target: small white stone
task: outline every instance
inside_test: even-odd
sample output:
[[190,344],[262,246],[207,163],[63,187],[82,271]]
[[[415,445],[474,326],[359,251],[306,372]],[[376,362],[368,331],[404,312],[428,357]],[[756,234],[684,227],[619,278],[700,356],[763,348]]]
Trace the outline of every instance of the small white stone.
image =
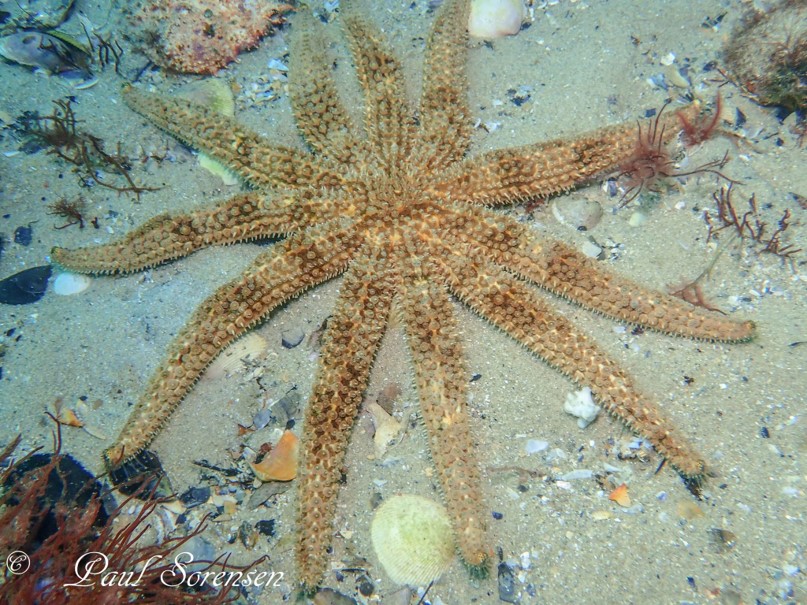
[[65,272],[58,275],[53,282],[53,290],[56,295],[67,296],[77,294],[82,292],[90,286],[92,279],[86,275],[70,273]]
[[581,252],[586,256],[590,258],[598,258],[603,251],[601,247],[596,244],[592,242],[587,240],[582,244],[581,248]]
[[662,57],[661,56],[660,63],[663,65],[668,66],[672,65],[675,61],[675,54],[671,52],[668,53],[668,54]]
[[528,455],[540,452],[546,450],[548,447],[548,442],[544,440],[529,439],[525,446],[525,450]]
[[585,428],[595,420],[599,413],[601,408],[594,403],[590,387],[585,387],[578,391],[568,394],[564,406],[564,411],[578,418],[578,425],[581,429]]
[[634,211],[631,215],[628,222],[630,226],[635,227],[641,226],[646,222],[647,218],[645,214],[639,211]]

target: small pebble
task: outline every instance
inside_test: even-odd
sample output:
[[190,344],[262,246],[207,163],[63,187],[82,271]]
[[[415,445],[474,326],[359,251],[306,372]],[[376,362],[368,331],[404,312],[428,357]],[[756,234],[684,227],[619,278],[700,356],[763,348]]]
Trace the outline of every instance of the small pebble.
[[492,513],[492,517],[496,520],[500,520],[503,518],[503,514],[499,512],[493,511]]
[[564,404],[564,411],[578,419],[578,426],[582,429],[590,425],[599,415],[600,409],[593,400],[591,389],[585,386],[583,389],[567,394],[566,400]]
[[202,504],[208,501],[211,492],[210,487],[206,486],[201,487],[194,487],[190,488],[180,496],[180,501],[189,508]]
[[14,232],[14,242],[18,244],[23,246],[27,246],[31,244],[32,240],[32,228],[29,224],[28,226],[21,226],[16,228]]
[[259,430],[265,427],[271,422],[272,414],[271,410],[267,409],[264,409],[257,412],[253,417],[253,425],[256,430]]
[[586,240],[581,246],[581,252],[586,256],[590,258],[599,258],[603,252],[603,248],[591,241]]
[[631,215],[628,222],[630,226],[635,227],[641,226],[646,222],[647,218],[645,214],[638,211],[634,211]]
[[303,330],[299,328],[295,328],[283,332],[281,342],[282,346],[287,349],[291,349],[296,347],[303,341],[305,334]]
[[525,450],[528,455],[536,453],[541,452],[547,449],[549,444],[547,441],[543,440],[529,439],[525,446]]
[[578,480],[589,479],[593,477],[593,471],[588,469],[579,469],[565,473],[559,477],[561,480],[566,481]]
[[516,595],[515,577],[513,571],[507,563],[500,562],[497,569],[498,583],[498,594],[501,601],[514,604],[519,602]]
[[366,579],[362,580],[358,587],[358,591],[361,595],[365,597],[369,597],[373,595],[375,591],[374,584],[370,581]]

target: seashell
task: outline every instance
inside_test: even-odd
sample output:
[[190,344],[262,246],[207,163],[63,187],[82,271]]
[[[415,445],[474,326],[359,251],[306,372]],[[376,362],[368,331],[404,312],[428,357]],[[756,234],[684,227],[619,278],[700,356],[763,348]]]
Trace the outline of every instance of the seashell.
[[65,272],[58,275],[55,279],[52,286],[54,293],[61,296],[75,295],[84,291],[90,286],[92,279],[88,276],[80,274],[69,273]]
[[268,348],[268,343],[264,338],[255,333],[249,333],[231,345],[211,363],[206,373],[207,378],[216,379],[229,375],[243,368],[245,363],[262,358]]
[[59,423],[63,425],[80,428],[84,426],[84,423],[78,418],[76,414],[73,410],[69,408],[65,408],[60,411],[57,418]]
[[12,62],[51,74],[57,74],[67,77],[81,78],[85,80],[93,78],[89,68],[89,56],[84,49],[68,41],[73,39],[60,37],[35,31],[22,31],[0,38],[0,55]]
[[575,198],[567,198],[555,200],[552,205],[552,213],[559,222],[572,228],[579,231],[589,231],[598,225],[602,218],[603,214],[603,210],[601,205],[596,201],[577,197]]
[[29,304],[37,301],[45,294],[52,269],[51,265],[45,265],[29,268],[0,280],[0,303],[14,305]]
[[631,505],[631,501],[630,497],[628,493],[628,489],[627,484],[623,483],[613,490],[608,496],[609,500],[613,501],[623,507],[628,507]]
[[426,498],[414,495],[399,495],[389,499],[376,510],[371,526],[371,538],[376,555],[390,578],[396,583],[414,586],[424,586],[438,579],[448,568],[454,559],[456,546],[448,514],[442,505]]
[[252,470],[261,481],[289,481],[295,478],[297,473],[299,454],[299,438],[287,429],[268,455],[258,464],[250,463]]
[[230,117],[234,117],[235,113],[235,101],[232,89],[229,84],[225,80],[218,78],[213,78],[189,83],[182,87],[178,94],[178,96],[194,103],[208,108],[220,114]]
[[11,19],[15,26],[22,29],[51,29],[57,27],[67,19],[71,12],[75,0],[15,0],[15,2],[6,4],[11,10]]
[[696,503],[688,501],[680,501],[676,506],[676,512],[678,516],[689,521],[704,517],[706,515],[703,511]]
[[380,458],[384,456],[390,445],[395,442],[401,430],[401,424],[377,403],[369,403],[366,408],[372,415],[375,431],[373,438],[374,442],[376,458]]
[[488,40],[518,33],[527,15],[525,7],[522,0],[471,0],[468,31],[471,36]]

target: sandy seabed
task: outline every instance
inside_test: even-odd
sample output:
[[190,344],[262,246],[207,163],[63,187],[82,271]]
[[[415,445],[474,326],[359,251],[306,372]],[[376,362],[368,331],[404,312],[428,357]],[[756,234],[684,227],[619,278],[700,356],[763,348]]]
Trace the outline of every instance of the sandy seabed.
[[[604,416],[582,431],[562,405],[575,386],[469,312],[458,314],[472,374],[470,409],[490,521],[490,548],[512,566],[520,603],[793,603],[805,601],[805,394],[807,382],[807,296],[803,251],[787,263],[739,239],[725,249],[702,288],[709,300],[735,318],[755,321],[759,335],[748,344],[722,345],[641,333],[562,302],[556,306],[624,366],[704,455],[713,472],[698,503],[670,468],[655,472],[661,459],[652,452],[638,460],[616,459],[633,437]],[[721,48],[746,5],[737,1],[563,1],[534,11],[534,21],[516,36],[487,44],[473,43],[469,52],[470,105],[476,129],[473,152],[561,137],[638,117],[687,91],[650,85],[649,79],[687,65],[693,94],[710,103],[721,90],[725,117],[734,123],[738,110],[746,117],[744,142],[720,136],[688,152],[688,167],[730,155],[725,174],[741,182],[734,191],[740,204],[753,193],[771,226],[789,208],[793,218],[786,240],[805,248],[805,213],[792,194],[807,195],[806,151],[772,110],[759,107],[707,65],[721,61]],[[187,259],[132,276],[98,278],[80,295],[61,297],[50,291],[34,305],[0,307],[3,349],[0,389],[0,445],[21,432],[25,448],[50,444],[52,426],[43,414],[58,400],[83,410],[98,436],[71,427],[64,430],[64,449],[99,473],[101,452],[113,439],[174,335],[206,296],[239,273],[262,248],[248,245],[202,251]],[[188,211],[237,192],[200,167],[192,153],[127,109],[118,96],[123,79],[107,68],[93,88],[77,91],[60,78],[36,75],[18,66],[0,63],[0,109],[9,117],[28,111],[51,113],[52,101],[73,94],[81,127],[134,155],[168,150],[170,159],[133,166],[136,181],[161,188],[137,198],[98,187],[81,188],[70,167],[43,152],[11,154],[20,144],[8,129],[0,142],[0,231],[5,239],[0,278],[46,262],[51,246],[75,247],[112,240],[162,211]],[[270,345],[260,372],[200,382],[153,444],[178,493],[200,483],[199,458],[227,467],[238,444],[237,423],[248,425],[264,400],[278,398],[295,385],[305,402],[318,364],[310,347],[282,348],[282,334],[294,330],[312,333],[332,311],[339,280],[312,291],[273,314],[256,330]],[[607,251],[603,266],[656,289],[698,276],[716,255],[702,215],[721,183],[701,174],[624,208],[597,183],[557,198],[559,203],[581,197],[598,201],[606,211],[599,226],[583,234],[558,223],[548,209],[537,209],[529,219],[536,233],[581,246],[591,237]],[[411,428],[383,460],[373,460],[373,441],[360,421],[347,458],[348,478],[339,498],[333,565],[362,560],[376,593],[365,602],[383,601],[393,590],[369,543],[370,501],[402,492],[439,498],[421,431]],[[233,551],[240,562],[268,552],[271,566],[293,578],[296,492],[293,488],[257,510],[244,506],[214,522],[205,536],[218,552]],[[286,95],[261,103],[253,93],[272,58],[286,61],[288,31],[281,31],[217,76],[238,84],[237,117],[245,124],[285,145],[300,145]],[[431,19],[425,0],[397,2],[374,3],[373,15],[404,62],[412,99],[418,93],[424,41]],[[368,398],[393,381],[404,388],[396,407],[405,418],[417,413],[417,399],[400,327],[392,326],[376,364]],[[474,582],[457,562],[429,592],[430,603],[499,603],[495,565],[492,579]],[[47,213],[49,202],[83,195],[100,227],[55,229],[64,221]],[[557,481],[575,469],[604,474],[609,464],[628,480],[632,507],[619,507],[595,479]],[[272,518],[277,532],[252,551],[225,541],[239,525]],[[347,100],[360,111],[342,43],[334,47]],[[358,575],[348,573],[340,583],[329,573],[325,584],[353,596]],[[147,77],[164,92],[191,78],[156,74]],[[133,74],[146,60],[127,47],[122,73]],[[34,239],[27,247],[12,242],[16,227],[31,225]],[[548,450],[528,456],[525,448],[529,439],[548,441]],[[284,591],[265,589],[258,602],[279,603]],[[100,6],[79,2],[79,8],[102,21]],[[337,18],[325,29],[341,41]],[[639,210],[646,220],[634,227],[629,218]]]

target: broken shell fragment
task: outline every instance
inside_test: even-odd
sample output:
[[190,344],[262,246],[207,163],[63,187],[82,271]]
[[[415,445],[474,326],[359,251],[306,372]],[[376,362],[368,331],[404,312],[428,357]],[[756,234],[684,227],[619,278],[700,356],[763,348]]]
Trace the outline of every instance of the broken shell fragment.
[[375,432],[373,437],[376,457],[381,458],[385,455],[390,445],[395,443],[402,428],[400,423],[392,416],[385,411],[381,406],[376,403],[372,403],[367,406],[372,416]]
[[616,502],[619,505],[623,507],[628,507],[631,505],[631,501],[630,497],[628,493],[628,489],[627,484],[623,483],[613,490],[609,495],[609,500]]
[[295,478],[297,473],[299,454],[299,438],[287,429],[269,454],[258,464],[250,463],[252,469],[256,476],[263,482],[274,481],[289,481]]
[[378,558],[388,575],[395,583],[413,586],[425,586],[439,578],[449,567],[454,558],[456,547],[447,511],[441,504],[420,496],[410,495],[399,495],[389,499],[376,510],[371,526],[371,539]]

